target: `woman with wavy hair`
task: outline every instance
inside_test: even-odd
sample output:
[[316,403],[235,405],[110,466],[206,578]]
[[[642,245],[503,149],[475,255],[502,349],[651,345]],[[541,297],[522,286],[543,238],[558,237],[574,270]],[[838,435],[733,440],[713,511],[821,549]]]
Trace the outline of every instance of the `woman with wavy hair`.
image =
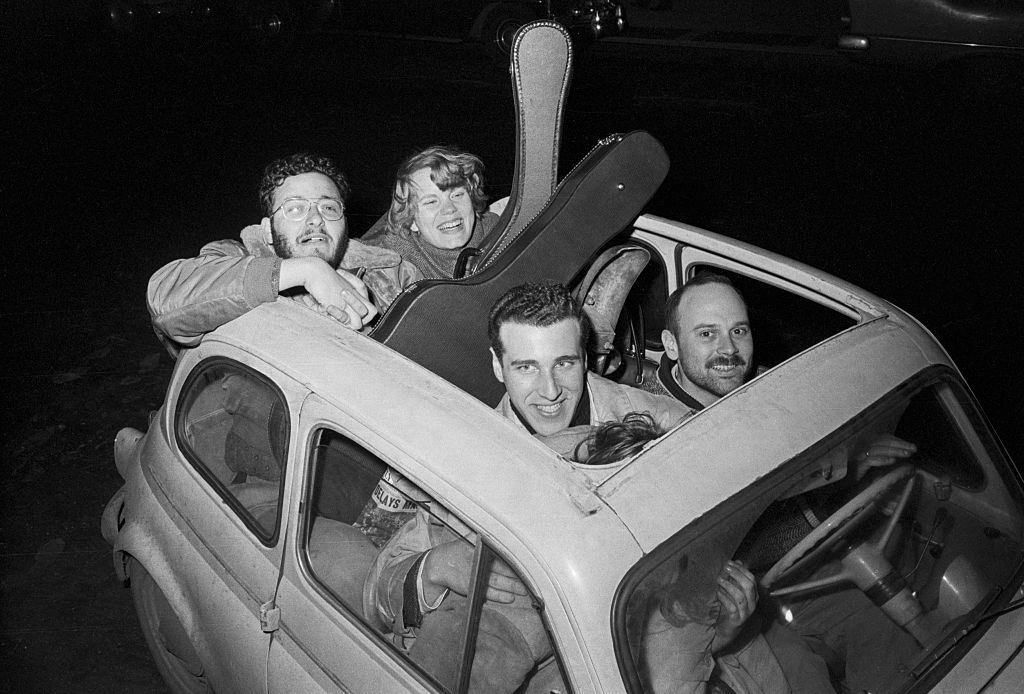
[[452,278],[459,253],[467,246],[478,246],[496,223],[499,216],[487,211],[487,198],[484,192],[483,163],[477,156],[450,146],[432,146],[406,159],[398,169],[391,205],[386,217],[376,224],[361,240],[366,243],[391,249],[418,268],[426,278],[437,279]]

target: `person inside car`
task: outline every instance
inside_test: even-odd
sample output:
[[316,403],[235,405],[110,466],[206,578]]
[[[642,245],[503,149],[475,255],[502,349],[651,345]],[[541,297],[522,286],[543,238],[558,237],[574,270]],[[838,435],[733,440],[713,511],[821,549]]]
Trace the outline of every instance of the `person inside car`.
[[[659,369],[657,383],[662,390],[698,411],[743,385],[754,373],[754,341],[745,301],[729,277],[704,270],[670,295],[665,310],[667,327],[661,335],[666,352]],[[859,589],[851,588],[793,604],[793,618],[791,626],[815,647],[812,655],[774,623],[767,632],[768,639],[787,672],[800,668],[806,669],[812,660],[819,672],[843,673],[850,691],[879,691],[889,673],[888,663],[905,662],[918,648],[916,642],[873,605]],[[737,553],[757,572],[767,569],[801,538],[797,526],[809,532],[808,514],[821,522],[848,496],[849,488],[874,468],[884,468],[913,456],[918,447],[891,434],[881,434],[832,464],[832,484],[778,503],[778,513],[766,514],[775,521],[756,524]]]
[[627,459],[640,452],[648,444],[664,435],[665,431],[657,425],[652,416],[646,412],[629,412],[619,421],[608,421],[595,426],[589,425],[573,426],[551,435],[534,435],[541,441],[567,459],[587,465],[604,465]]
[[204,246],[197,257],[172,261],[156,272],[148,282],[147,303],[154,328],[173,356],[182,348],[196,346],[205,334],[263,303],[276,300],[279,295],[292,295],[353,329],[361,329],[407,286],[423,276],[394,251],[369,246],[348,238],[345,205],[349,192],[348,182],[335,163],[325,156],[297,153],[271,162],[265,167],[258,191],[264,215],[261,223],[243,228],[239,239],[215,241]]
[[[663,583],[660,589],[647,597],[649,606],[644,624],[630,624],[642,633],[634,633],[635,642],[644,644],[635,654],[643,678],[645,691],[683,693],[730,691],[739,694],[767,693],[778,694],[829,691],[829,681],[806,671],[784,670],[758,627],[759,622],[750,618],[757,609],[758,595],[755,578],[742,561],[726,560],[716,576],[714,572],[715,561],[706,556],[701,569],[703,591],[694,591],[694,582],[681,582],[678,574]],[[540,438],[557,451],[576,441],[572,458],[585,465],[606,465],[630,458],[665,433],[648,413],[628,413],[621,421],[606,422],[594,427],[574,427],[554,435]],[[811,654],[806,646],[798,642],[792,646],[794,654]],[[735,627],[735,633],[715,627],[722,621]]]
[[[667,328],[661,332],[665,353],[659,368],[655,391],[669,395],[696,411],[703,409],[748,381],[751,376],[760,372],[754,365],[754,340],[746,304],[741,294],[727,276],[704,270],[668,297],[665,310]],[[841,464],[853,468],[855,481],[873,468],[887,467],[916,454],[916,445],[891,435],[881,435]]]
[[745,301],[728,277],[709,271],[702,271],[668,297],[665,308],[666,328],[661,334],[665,352],[657,373],[657,384],[664,393],[672,396],[695,410],[700,410],[746,382],[754,371],[754,343]]
[[406,159],[398,169],[390,209],[362,238],[365,243],[396,251],[429,279],[452,279],[456,261],[463,248],[480,244],[497,222],[499,216],[487,210],[487,198],[484,192],[483,163],[477,156],[453,147],[432,146]]
[[628,414],[620,421],[606,422],[592,428],[584,440],[579,442],[574,448],[572,458],[578,462],[593,466],[613,463],[629,458],[643,450],[647,444],[659,438],[665,433],[654,421],[652,416],[645,412],[633,412]]
[[[641,412],[662,433],[690,415],[689,409],[672,400],[609,381],[586,371],[587,318],[566,287],[559,285],[524,284],[513,288],[497,300],[490,312],[488,325],[495,376],[506,385],[507,393],[496,408],[519,428],[546,440],[571,427],[621,421]],[[384,546],[365,582],[364,606],[367,616],[384,624],[396,644],[442,681],[452,681],[452,649],[465,618],[467,592],[474,559],[473,545],[464,538],[473,536],[441,509],[423,507]],[[525,587],[505,563],[497,559],[490,568],[486,603],[481,615],[481,636],[471,680],[471,691],[514,692],[534,666],[551,652],[551,646]],[[737,636],[758,602],[754,576],[737,562],[728,562],[718,577],[721,604],[714,620],[703,631],[694,680],[707,682],[714,664],[711,653],[727,647]]]
[[654,395],[630,386],[613,382],[587,370],[586,346],[590,322],[566,286],[529,283],[514,287],[498,299],[489,311],[488,324],[493,374],[507,389],[496,409],[518,426],[532,434],[551,435],[572,426],[621,420],[628,412],[649,412],[658,426],[667,431],[692,413],[691,409],[667,397]]

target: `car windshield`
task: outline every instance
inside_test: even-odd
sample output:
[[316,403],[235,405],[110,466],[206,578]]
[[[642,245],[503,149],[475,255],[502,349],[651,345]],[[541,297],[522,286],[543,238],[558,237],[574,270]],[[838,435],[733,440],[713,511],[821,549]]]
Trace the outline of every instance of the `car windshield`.
[[[903,692],[913,685],[930,686],[954,665],[993,620],[973,626],[979,616],[1005,606],[1020,582],[1024,528],[1020,482],[964,389],[949,371],[934,369],[900,387],[809,449],[685,528],[639,562],[621,583],[615,603],[613,625],[621,673],[632,692],[702,691],[705,682],[720,682],[742,692],[751,680],[770,692],[776,680],[810,691]],[[754,595],[728,591],[736,565],[757,581]],[[758,606],[746,616],[747,597]],[[894,448],[906,450],[907,456],[892,455]]]

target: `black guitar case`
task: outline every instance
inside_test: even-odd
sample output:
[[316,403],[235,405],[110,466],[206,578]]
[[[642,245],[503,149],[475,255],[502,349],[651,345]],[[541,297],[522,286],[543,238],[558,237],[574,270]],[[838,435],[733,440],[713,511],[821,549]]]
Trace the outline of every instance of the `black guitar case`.
[[488,312],[494,301],[512,287],[525,282],[570,283],[584,273],[589,264],[607,242],[628,226],[641,212],[666,177],[669,161],[661,144],[646,132],[638,131],[629,134],[612,136],[601,141],[563,180],[544,209],[515,238],[502,238],[489,255],[491,260],[475,274],[462,280],[431,280],[419,282],[397,298],[370,335],[491,405],[495,405],[504,393],[504,386],[493,377],[486,325]]

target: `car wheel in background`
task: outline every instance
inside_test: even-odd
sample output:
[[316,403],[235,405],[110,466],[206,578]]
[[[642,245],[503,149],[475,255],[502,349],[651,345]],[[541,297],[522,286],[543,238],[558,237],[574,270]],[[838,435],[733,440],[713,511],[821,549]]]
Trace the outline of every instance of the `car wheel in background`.
[[129,566],[129,572],[132,597],[145,639],[159,671],[170,691],[176,694],[195,694],[212,692],[204,674],[204,669],[182,625],[162,591],[142,564],[133,558]]
[[492,54],[499,59],[505,59],[509,56],[513,38],[518,29],[528,23],[540,18],[539,14],[528,5],[513,3],[496,3],[486,6],[474,24],[472,32],[472,37],[484,43]]

